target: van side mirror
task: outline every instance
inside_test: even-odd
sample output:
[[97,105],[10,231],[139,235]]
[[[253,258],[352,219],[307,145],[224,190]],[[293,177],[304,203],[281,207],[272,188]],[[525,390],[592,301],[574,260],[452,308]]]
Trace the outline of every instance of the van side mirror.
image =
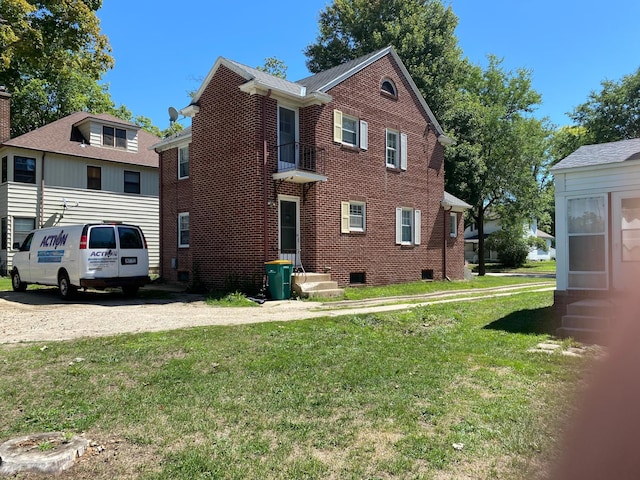
[[21,246],[20,242],[14,242],[13,245],[13,249],[15,250],[19,250]]

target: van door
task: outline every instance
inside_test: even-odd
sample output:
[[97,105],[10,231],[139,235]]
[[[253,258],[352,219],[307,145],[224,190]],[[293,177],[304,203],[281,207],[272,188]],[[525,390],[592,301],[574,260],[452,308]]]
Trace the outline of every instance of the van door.
[[12,266],[18,270],[21,282],[32,282],[31,269],[31,259],[32,253],[37,262],[37,256],[35,251],[31,253],[31,248],[34,232],[28,234],[28,235],[20,247],[18,252],[14,253],[12,261]]
[[119,272],[119,277],[134,277],[147,276],[149,272],[148,269],[148,253],[143,235],[140,229],[134,226],[122,225],[118,225],[116,228],[118,232],[118,238],[120,251]]
[[87,245],[87,249],[85,250],[87,275],[91,278],[114,278],[118,276],[118,268],[119,258],[116,240],[116,232],[113,225],[94,225],[89,228]]

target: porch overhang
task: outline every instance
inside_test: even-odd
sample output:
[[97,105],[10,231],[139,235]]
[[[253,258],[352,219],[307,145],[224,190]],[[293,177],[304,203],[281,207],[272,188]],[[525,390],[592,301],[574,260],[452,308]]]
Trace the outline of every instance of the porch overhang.
[[324,182],[328,180],[328,177],[320,174],[302,170],[288,170],[288,171],[273,173],[273,179],[275,180],[284,181],[292,183],[303,184],[317,182]]

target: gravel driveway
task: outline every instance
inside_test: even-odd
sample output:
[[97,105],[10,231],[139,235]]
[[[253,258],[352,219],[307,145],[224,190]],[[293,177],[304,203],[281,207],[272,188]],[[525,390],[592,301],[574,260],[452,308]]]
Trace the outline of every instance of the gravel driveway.
[[124,298],[119,292],[79,292],[73,303],[59,299],[56,288],[43,288],[22,292],[0,291],[0,343],[63,340],[89,336],[93,337],[114,335],[121,333],[158,331],[205,325],[233,325],[273,321],[284,321],[321,316],[327,313],[309,311],[320,304],[312,302],[288,301],[267,302],[259,307],[233,308],[208,307],[200,295],[174,294],[168,299],[157,300]]

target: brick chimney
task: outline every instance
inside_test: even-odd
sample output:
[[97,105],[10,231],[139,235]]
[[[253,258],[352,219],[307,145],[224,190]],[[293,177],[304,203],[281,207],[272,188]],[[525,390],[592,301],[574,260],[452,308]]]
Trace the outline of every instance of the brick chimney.
[[6,87],[0,85],[0,144],[4,143],[11,138],[10,127],[11,127],[10,118],[10,99],[11,95],[7,91]]

